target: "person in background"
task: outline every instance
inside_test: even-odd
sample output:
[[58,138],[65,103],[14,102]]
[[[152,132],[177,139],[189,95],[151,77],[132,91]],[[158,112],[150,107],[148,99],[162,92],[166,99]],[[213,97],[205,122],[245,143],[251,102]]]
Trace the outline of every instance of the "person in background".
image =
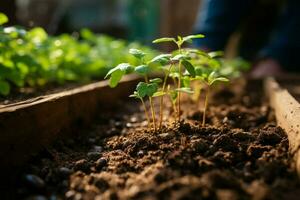
[[237,49],[239,56],[254,62],[250,75],[254,77],[261,77],[271,75],[279,75],[286,72],[300,71],[300,0],[209,0],[203,0],[195,28],[195,33],[200,33],[207,36],[203,39],[196,41],[196,45],[200,48],[212,51],[219,50],[224,50],[231,36],[235,33],[239,32],[240,37]]

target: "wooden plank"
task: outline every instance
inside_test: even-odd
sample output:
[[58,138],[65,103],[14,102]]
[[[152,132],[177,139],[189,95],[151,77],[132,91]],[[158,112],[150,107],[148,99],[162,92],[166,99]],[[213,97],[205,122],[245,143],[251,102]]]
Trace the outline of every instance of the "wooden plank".
[[272,78],[267,78],[264,85],[265,87],[265,91],[269,98],[271,106],[272,106],[275,112],[276,117],[278,125],[282,127],[286,132],[288,136],[290,147],[290,151],[292,154],[295,162],[295,166],[298,174],[300,177],[300,155],[299,151],[300,143],[300,105],[298,101],[285,89],[281,88],[279,84]]
[[69,133],[72,127],[89,123],[97,112],[106,110],[112,108],[118,100],[127,98],[134,89],[136,84],[139,79],[137,76],[127,76],[117,88],[111,89],[108,85],[108,81],[102,81],[55,94],[39,97],[34,99],[5,106],[0,109],[0,168],[8,168],[22,164],[33,153],[37,152],[48,145],[57,138]]

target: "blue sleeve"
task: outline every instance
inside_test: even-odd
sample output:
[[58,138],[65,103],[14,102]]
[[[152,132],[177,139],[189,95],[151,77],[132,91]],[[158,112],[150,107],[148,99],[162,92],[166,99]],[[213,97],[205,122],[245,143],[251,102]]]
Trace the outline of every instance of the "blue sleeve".
[[300,63],[299,55],[300,49],[300,0],[288,0],[286,6],[273,35],[268,44],[264,47],[260,53],[259,57],[265,57],[272,58],[278,61],[285,69],[295,71],[299,71]]
[[251,0],[203,0],[196,24],[194,32],[204,34],[206,37],[203,39],[195,41],[195,46],[208,48],[211,50],[223,50],[231,34],[234,32],[244,16],[250,11],[251,4],[255,1]]

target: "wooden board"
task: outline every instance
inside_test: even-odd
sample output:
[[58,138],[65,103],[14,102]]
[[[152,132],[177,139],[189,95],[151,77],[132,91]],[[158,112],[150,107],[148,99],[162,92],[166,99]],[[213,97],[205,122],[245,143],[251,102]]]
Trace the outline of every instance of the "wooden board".
[[111,89],[108,85],[108,81],[102,81],[62,92],[40,97],[10,105],[5,106],[0,108],[0,168],[8,168],[22,164],[33,153],[37,152],[48,145],[59,136],[70,133],[70,128],[79,124],[82,125],[91,122],[96,113],[112,108],[119,99],[127,98],[135,88],[136,82],[140,79],[136,76],[126,76],[118,87]]
[[278,125],[282,127],[286,132],[288,136],[290,146],[290,150],[294,158],[295,164],[296,169],[299,176],[300,176],[300,155],[299,151],[300,145],[300,105],[298,101],[285,89],[281,88],[279,84],[272,78],[267,78],[265,81],[265,91],[269,98],[271,106],[274,108],[275,113]]

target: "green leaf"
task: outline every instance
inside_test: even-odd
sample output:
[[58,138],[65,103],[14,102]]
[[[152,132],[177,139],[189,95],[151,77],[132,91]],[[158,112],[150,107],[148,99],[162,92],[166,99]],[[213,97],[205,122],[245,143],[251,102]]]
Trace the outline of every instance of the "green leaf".
[[134,71],[138,73],[139,74],[144,75],[148,74],[151,70],[149,66],[147,65],[142,65],[135,67]]
[[178,92],[173,90],[172,90],[168,92],[170,93],[169,94],[173,103],[175,103],[177,99],[178,95]]
[[201,67],[195,67],[195,72],[196,76],[202,76],[203,72],[203,68]]
[[135,57],[139,59],[143,59],[141,58],[145,57],[146,54],[140,50],[136,49],[130,49],[129,52],[131,54]]
[[122,71],[125,73],[123,74],[131,72],[133,69],[133,67],[128,63],[122,63],[120,64],[114,68],[109,71],[104,78],[106,79],[108,77],[113,73],[116,71]]
[[85,28],[81,30],[80,33],[81,37],[84,39],[95,42],[96,38],[95,34],[90,30],[86,28]]
[[37,27],[35,28],[34,28],[29,31],[28,32],[27,37],[35,43],[40,43],[46,40],[48,36],[46,32],[43,28]]
[[160,78],[153,78],[155,79],[151,79],[150,82],[151,83],[158,83],[156,84],[162,83],[162,79]]
[[188,49],[186,50],[190,53],[198,54],[196,55],[202,56],[207,58],[211,58],[208,53],[205,52],[201,50],[195,49]]
[[135,90],[134,93],[129,96],[129,97],[133,98],[137,98],[140,99],[141,98]]
[[20,36],[24,36],[26,34],[26,30],[22,29],[24,28],[14,27],[7,27],[3,29],[4,33],[9,34],[11,35],[9,36],[15,37]]
[[217,72],[213,71],[209,74],[208,79],[209,81],[215,79],[216,75],[216,73]]
[[195,69],[193,65],[188,61],[186,60],[182,60],[181,62],[185,68],[193,78],[194,76],[195,78],[196,74]]
[[190,87],[191,82],[191,78],[187,76],[185,76],[182,78],[183,84],[183,86],[186,87]]
[[119,70],[114,71],[111,75],[110,81],[109,83],[110,87],[114,88],[115,87],[116,87],[122,78],[125,73],[126,72]]
[[219,77],[217,78],[216,78],[210,81],[209,84],[210,85],[214,84],[216,82],[229,82],[229,79],[228,79],[224,77]]
[[160,38],[153,41],[153,43],[157,43],[170,42],[175,42],[176,44],[176,40],[173,38],[167,37],[163,37],[165,38]]
[[153,93],[156,93],[158,89],[158,84],[154,83],[149,83],[151,84],[148,84],[147,90],[147,94],[150,98],[151,97],[155,94]]
[[4,81],[0,81],[0,94],[6,96],[10,93],[10,86],[8,82]]
[[3,13],[0,13],[0,25],[2,25],[8,22],[9,21],[7,16]]
[[141,98],[144,98],[146,96],[152,97],[154,94],[155,93],[157,92],[158,88],[158,84],[154,83],[150,83],[148,84],[144,82],[140,82],[137,86],[136,90],[138,94]]
[[181,88],[177,88],[175,89],[176,91],[185,93],[192,94],[195,92],[190,89],[192,88],[187,87],[183,87]]
[[136,88],[137,93],[139,97],[144,98],[147,94],[147,83],[143,82],[139,82]]
[[185,60],[190,59],[190,57],[184,54],[178,54],[171,59],[171,60],[176,61]]
[[173,72],[168,75],[173,78],[178,78],[179,77],[179,73],[177,72]]
[[153,97],[158,97],[163,96],[167,93],[166,92],[160,91],[156,92],[153,94]]
[[216,51],[212,52],[209,52],[208,55],[212,58],[214,58],[224,56],[224,55],[223,51]]
[[170,54],[163,54],[159,55],[153,58],[150,62],[151,63],[155,63],[153,62],[160,63],[161,65],[165,65],[169,63],[171,59],[172,55]]
[[206,37],[205,36],[201,34],[196,34],[198,35],[191,35],[184,37],[183,36],[183,41],[186,42],[190,42],[194,39],[198,39]]

